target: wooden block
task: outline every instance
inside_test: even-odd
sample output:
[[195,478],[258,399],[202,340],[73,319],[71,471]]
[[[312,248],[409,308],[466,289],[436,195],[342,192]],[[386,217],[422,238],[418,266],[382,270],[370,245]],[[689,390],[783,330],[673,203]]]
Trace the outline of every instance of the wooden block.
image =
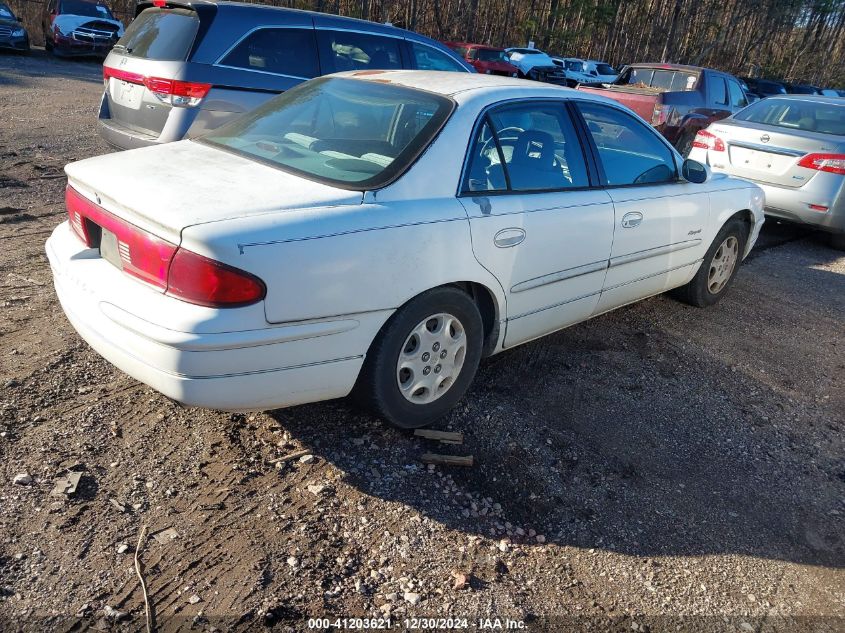
[[415,436],[439,441],[444,443],[463,444],[463,434],[458,432],[449,432],[425,429],[416,429],[414,433]]
[[426,464],[432,464],[446,466],[465,466],[469,467],[473,466],[473,456],[460,456],[426,453],[421,456],[421,461]]

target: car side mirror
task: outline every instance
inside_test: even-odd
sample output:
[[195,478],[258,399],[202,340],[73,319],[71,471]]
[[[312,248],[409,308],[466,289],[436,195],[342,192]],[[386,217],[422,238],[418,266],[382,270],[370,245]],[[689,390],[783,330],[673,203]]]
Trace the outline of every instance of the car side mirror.
[[687,159],[683,161],[682,170],[682,176],[687,181],[696,184],[703,184],[707,182],[711,179],[712,173],[709,167],[697,161],[691,159]]

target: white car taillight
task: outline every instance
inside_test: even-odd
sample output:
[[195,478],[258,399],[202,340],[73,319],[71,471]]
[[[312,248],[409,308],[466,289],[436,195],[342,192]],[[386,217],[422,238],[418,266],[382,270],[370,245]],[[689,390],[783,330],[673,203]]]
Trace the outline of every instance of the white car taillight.
[[72,230],[88,248],[100,247],[95,236],[98,230],[111,232],[117,240],[121,271],[141,281],[168,295],[193,304],[217,308],[237,307],[255,303],[266,297],[266,287],[262,280],[252,274],[185,249],[109,213],[80,194],[68,184],[65,195],[66,205]]

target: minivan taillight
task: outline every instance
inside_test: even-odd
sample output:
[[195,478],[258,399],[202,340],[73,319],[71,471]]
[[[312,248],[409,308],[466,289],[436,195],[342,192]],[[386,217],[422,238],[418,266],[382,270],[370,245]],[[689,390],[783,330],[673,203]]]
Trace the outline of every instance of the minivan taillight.
[[706,130],[699,130],[692,144],[692,147],[697,148],[701,148],[719,152],[725,151],[725,145],[722,139],[711,133]]
[[143,84],[161,101],[177,107],[194,107],[198,105],[211,89],[211,84],[181,81],[152,77],[146,77]]
[[207,83],[189,82],[157,77],[149,77],[123,70],[104,66],[103,71],[104,83],[108,84],[109,77],[135,84],[144,86],[159,100],[172,106],[179,107],[197,107],[213,86]]
[[810,153],[804,156],[798,163],[799,166],[824,172],[845,175],[845,154]]
[[194,304],[219,308],[243,306],[258,302],[266,297],[266,286],[258,277],[236,268],[197,254],[176,245],[109,213],[80,194],[68,184],[65,198],[72,231],[90,248],[101,247],[96,234],[106,230],[116,237],[120,268],[126,273],[175,298]]

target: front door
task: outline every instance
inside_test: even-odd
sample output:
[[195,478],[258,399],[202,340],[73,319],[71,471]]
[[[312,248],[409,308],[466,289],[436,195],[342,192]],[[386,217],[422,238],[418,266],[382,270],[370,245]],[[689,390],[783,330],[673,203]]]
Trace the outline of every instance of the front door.
[[614,218],[613,206],[608,192],[591,187],[583,149],[563,100],[509,104],[484,115],[471,148],[461,200],[469,216],[474,253],[479,262],[497,277],[507,296],[505,346],[510,347],[588,318],[595,308],[601,292],[611,249]]
[[700,186],[680,179],[674,152],[656,131],[620,108],[583,100],[577,104],[594,144],[603,179],[615,209],[613,246],[601,298],[594,312],[600,313],[683,284],[694,274],[709,245],[702,241],[709,219],[709,194]]

